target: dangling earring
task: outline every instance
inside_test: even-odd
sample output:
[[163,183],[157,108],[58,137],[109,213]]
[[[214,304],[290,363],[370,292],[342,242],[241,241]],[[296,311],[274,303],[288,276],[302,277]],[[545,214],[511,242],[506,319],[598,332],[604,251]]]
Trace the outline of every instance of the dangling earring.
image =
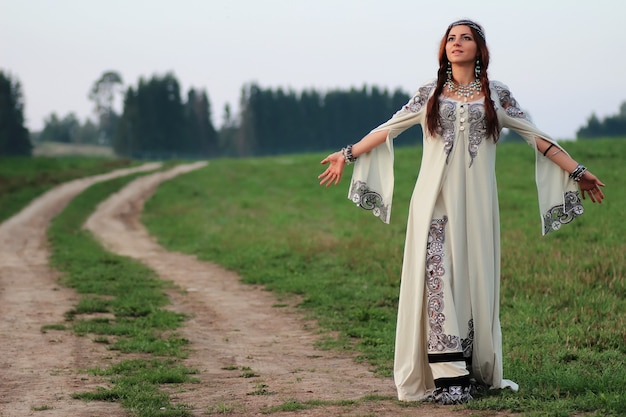
[[446,73],[447,77],[445,84],[444,82],[444,86],[448,88],[448,91],[452,92],[455,88],[452,76],[451,62],[449,60],[447,63]]
[[480,79],[481,69],[480,62],[479,58],[476,59],[475,70],[475,78]]

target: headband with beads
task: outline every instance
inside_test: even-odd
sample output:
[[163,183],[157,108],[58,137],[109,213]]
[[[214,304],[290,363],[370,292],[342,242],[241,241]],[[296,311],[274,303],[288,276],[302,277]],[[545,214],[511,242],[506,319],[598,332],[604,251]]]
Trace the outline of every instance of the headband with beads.
[[463,25],[467,26],[475,30],[483,39],[483,40],[487,40],[485,38],[484,32],[481,26],[474,22],[470,20],[459,20],[449,25],[448,30],[448,31],[452,28],[456,26]]

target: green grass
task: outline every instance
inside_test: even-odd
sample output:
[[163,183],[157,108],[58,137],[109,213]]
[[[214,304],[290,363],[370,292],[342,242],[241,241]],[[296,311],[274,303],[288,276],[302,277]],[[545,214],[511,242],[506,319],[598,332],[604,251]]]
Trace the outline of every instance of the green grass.
[[101,388],[94,392],[75,393],[72,397],[89,401],[114,401],[119,402],[135,416],[147,417],[156,415],[160,416],[179,417],[190,416],[189,406],[184,404],[172,405],[168,394],[158,389],[160,384],[180,384],[190,381],[190,371],[171,359],[167,360],[128,359],[106,369],[91,369],[92,374],[111,378],[114,385],[111,389]]
[[56,185],[73,179],[105,172],[128,166],[133,162],[127,159],[93,158],[79,157],[35,157],[31,158],[23,157],[0,158],[0,223],[16,213],[33,199]]
[[[263,285],[281,295],[298,294],[303,311],[318,320],[323,330],[339,331],[339,338],[326,337],[322,346],[358,350],[361,359],[371,364],[379,374],[391,375],[397,299],[408,205],[419,167],[421,148],[398,148],[396,156],[396,187],[391,225],[385,225],[365,211],[356,208],[346,198],[350,169],[339,187],[327,189],[318,186],[316,177],[321,171],[322,154],[214,161],[207,167],[163,184],[147,203],[143,220],[164,246],[212,261],[238,272],[245,282]],[[626,140],[600,140],[566,143],[567,150],[606,182],[606,201],[600,205],[586,203],[586,214],[575,222],[546,237],[542,237],[536,194],[532,151],[526,144],[500,144],[497,169],[500,198],[502,238],[502,276],[501,313],[505,377],[515,380],[522,387],[518,393],[499,392],[469,404],[470,408],[509,409],[530,416],[566,416],[587,412],[596,416],[626,414],[625,314],[626,224],[622,213],[626,200],[621,184],[626,174],[623,157],[626,153]]]
[[43,411],[52,410],[53,408],[53,407],[46,405],[42,405],[44,406],[33,407],[31,408],[33,412],[34,411]]
[[53,267],[62,272],[61,282],[67,286],[74,288],[81,296],[76,306],[66,314],[67,323],[63,326],[46,326],[42,331],[69,327],[79,335],[94,336],[94,342],[104,344],[111,350],[134,354],[133,359],[125,359],[105,369],[91,369],[90,373],[109,378],[112,384],[112,388],[102,388],[94,392],[77,393],[73,397],[87,400],[118,401],[136,417],[161,416],[190,416],[190,411],[186,405],[172,405],[168,394],[159,389],[160,384],[178,384],[194,380],[190,375],[196,372],[180,365],[179,360],[185,357],[188,341],[175,333],[185,320],[183,315],[164,309],[169,302],[164,291],[172,285],[160,280],[154,271],[131,259],[109,253],[96,242],[88,231],[81,229],[83,223],[99,202],[119,189],[136,176],[130,176],[93,185],[74,199],[59,216],[54,219],[48,231],[52,252],[50,260]]

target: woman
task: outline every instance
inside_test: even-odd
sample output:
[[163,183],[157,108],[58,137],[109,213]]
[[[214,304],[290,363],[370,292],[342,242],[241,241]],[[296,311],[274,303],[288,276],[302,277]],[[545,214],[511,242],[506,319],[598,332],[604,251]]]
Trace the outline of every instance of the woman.
[[450,24],[440,43],[438,79],[422,85],[409,102],[390,119],[356,143],[326,157],[321,163],[330,165],[319,177],[321,185],[339,184],[346,163],[356,162],[348,195],[357,205],[370,210],[384,222],[389,222],[393,189],[393,139],[413,125],[422,124],[424,134],[422,163],[410,206],[399,299],[394,368],[394,377],[400,401],[432,399],[443,404],[461,403],[470,400],[475,389],[486,387],[518,389],[514,382],[503,379],[499,305],[500,265],[499,216],[495,172],[496,143],[502,126],[515,130],[535,149],[537,186],[544,235],[571,221],[583,212],[579,191],[593,202],[601,202],[604,197],[600,187],[605,185],[584,167],[576,162],[548,135],[539,130],[530,122],[505,85],[488,79],[489,54],[482,27],[469,19]]

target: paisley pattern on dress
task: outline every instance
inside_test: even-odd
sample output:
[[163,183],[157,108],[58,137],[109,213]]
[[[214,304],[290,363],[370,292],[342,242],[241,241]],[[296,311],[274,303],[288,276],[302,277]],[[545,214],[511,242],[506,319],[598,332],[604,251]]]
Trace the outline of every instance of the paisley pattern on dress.
[[471,159],[470,162],[470,168],[474,161],[474,159],[478,154],[478,149],[483,139],[487,134],[487,129],[484,105],[481,103],[477,103],[468,105],[469,136],[468,151]]
[[352,183],[350,191],[350,198],[356,205],[366,210],[371,210],[374,215],[381,218],[384,222],[388,221],[389,209],[389,204],[384,204],[382,196],[378,193],[370,189],[364,181],[356,181]]
[[440,112],[441,134],[444,144],[444,151],[446,155],[446,164],[448,162],[449,157],[454,145],[456,113],[456,107],[457,103],[455,101],[445,100],[440,103]]
[[529,120],[528,116],[521,110],[516,100],[514,99],[509,90],[498,84],[494,84],[494,88],[495,88],[498,94],[499,100],[501,105],[509,116],[517,118],[521,118]]
[[551,208],[543,215],[544,223],[544,235],[552,231],[560,230],[561,225],[569,223],[573,221],[577,217],[584,213],[584,208],[578,191],[569,191],[564,194],[564,204],[555,205]]
[[419,112],[426,103],[431,92],[435,86],[434,80],[433,82],[426,84],[419,88],[417,93],[411,100],[404,108],[405,109],[415,113]]
[[445,227],[448,219],[446,215],[441,219],[433,219],[429,230],[426,254],[426,274],[427,300],[427,309],[429,325],[428,344],[428,352],[461,351],[461,342],[458,336],[444,334],[444,324],[445,320],[444,309],[444,283],[443,278],[445,271],[443,264],[443,259],[445,255],[444,245],[445,239]]

